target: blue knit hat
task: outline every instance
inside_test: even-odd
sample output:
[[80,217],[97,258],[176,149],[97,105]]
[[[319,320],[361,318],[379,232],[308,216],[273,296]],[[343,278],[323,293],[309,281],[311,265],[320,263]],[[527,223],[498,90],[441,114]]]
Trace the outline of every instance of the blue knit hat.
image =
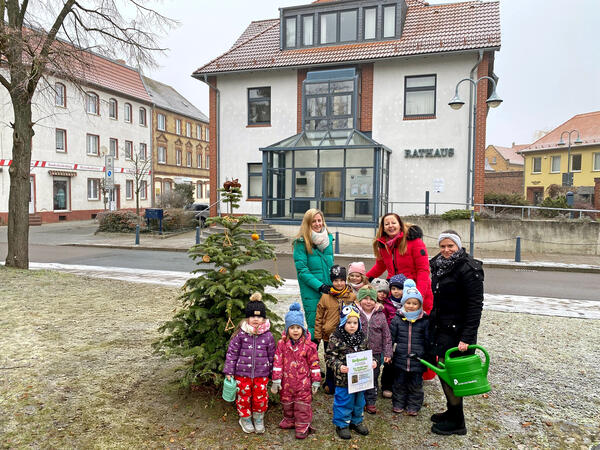
[[419,300],[422,307],[423,303],[423,298],[421,294],[417,288],[416,289],[416,284],[414,280],[410,279],[406,279],[404,283],[404,287],[403,294],[401,301],[403,307],[408,298],[415,298]]
[[344,327],[349,317],[358,317],[358,330],[361,330],[360,311],[356,305],[353,303],[348,305],[344,305],[340,313],[340,320],[339,327]]
[[395,286],[403,290],[405,282],[408,278],[403,274],[398,274],[393,276],[389,279],[389,283],[390,289]]
[[289,307],[289,311],[285,314],[285,332],[287,333],[289,327],[293,325],[297,325],[301,327],[306,334],[306,328],[305,324],[304,315],[301,309],[301,305],[297,302],[295,302]]

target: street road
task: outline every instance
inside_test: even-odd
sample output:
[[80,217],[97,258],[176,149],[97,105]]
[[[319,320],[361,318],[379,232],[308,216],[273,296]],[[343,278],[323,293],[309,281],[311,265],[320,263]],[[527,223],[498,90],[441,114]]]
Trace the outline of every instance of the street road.
[[[600,301],[600,274],[539,271],[524,269],[506,269],[486,268],[485,273],[485,293],[498,294]],[[189,272],[197,267],[185,252],[113,249],[109,248],[38,245],[30,245],[30,261],[44,263],[52,262],[65,264],[132,268]],[[283,278],[297,278],[291,255],[280,256],[277,262],[277,270]],[[259,267],[274,271],[274,262],[268,261],[255,264],[250,267]],[[347,266],[353,258],[336,257],[336,263]],[[6,256],[6,243],[0,243],[0,257],[4,260]],[[373,259],[364,261],[368,269],[373,263]]]

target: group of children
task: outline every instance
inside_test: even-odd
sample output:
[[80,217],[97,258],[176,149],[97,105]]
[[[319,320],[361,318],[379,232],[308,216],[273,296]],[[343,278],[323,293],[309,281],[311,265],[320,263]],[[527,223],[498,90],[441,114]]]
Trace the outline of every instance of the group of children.
[[[253,295],[246,307],[246,318],[230,341],[224,371],[226,377],[235,377],[238,387],[236,403],[241,429],[247,433],[264,433],[263,421],[268,402],[267,384],[272,373],[272,393],[279,392],[284,416],[279,425],[283,429],[294,428],[297,439],[305,439],[312,429],[312,397],[321,385],[322,377],[317,348],[319,342],[323,341],[326,365],[324,391],[333,395],[333,423],[340,438],[351,439],[350,430],[364,436],[370,432],[363,423],[363,411],[376,415],[380,368],[384,397],[392,397],[392,412],[416,416],[423,403],[423,374],[426,368],[414,356],[422,358],[427,354],[428,315],[423,312],[423,299],[414,281],[401,275],[395,275],[390,280],[376,279],[369,283],[363,263],[351,263],[348,269],[334,264],[330,271],[331,287],[328,293],[323,294],[317,306],[314,337],[309,334],[299,303],[293,303],[285,317],[285,332],[276,346],[259,293]],[[371,349],[373,357],[374,388],[356,393],[348,393],[348,368],[345,355]]]

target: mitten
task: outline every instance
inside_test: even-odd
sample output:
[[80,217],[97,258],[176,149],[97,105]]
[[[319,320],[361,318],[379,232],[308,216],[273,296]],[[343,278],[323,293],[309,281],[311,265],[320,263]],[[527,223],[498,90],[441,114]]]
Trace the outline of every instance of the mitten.
[[281,388],[281,380],[276,380],[272,382],[271,391],[272,393],[277,394],[278,392]]
[[312,393],[315,394],[319,388],[320,387],[320,383],[318,382],[313,382],[312,385]]

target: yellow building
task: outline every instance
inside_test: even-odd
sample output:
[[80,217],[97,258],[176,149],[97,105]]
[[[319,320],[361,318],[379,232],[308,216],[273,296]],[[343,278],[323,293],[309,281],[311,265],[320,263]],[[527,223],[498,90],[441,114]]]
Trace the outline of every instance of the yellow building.
[[[539,203],[544,197],[546,188],[550,185],[569,186],[569,169],[572,176],[572,186],[574,192],[591,196],[595,185],[594,178],[600,177],[600,111],[576,115],[551,131],[520,152],[524,159],[524,193],[528,200],[535,204]],[[571,132],[570,168],[568,162],[569,132]],[[574,143],[579,137],[580,143]]]
[[522,149],[527,148],[530,144],[522,144],[516,145],[513,142],[512,147],[503,147],[496,145],[488,145],[485,151],[486,167],[487,170],[492,170],[496,172],[517,171],[522,171],[524,162],[523,156],[518,153]]
[[196,202],[209,203],[209,138],[208,117],[195,107],[172,87],[143,76],[145,87],[153,102],[152,123],[153,157],[153,204],[159,205],[161,195],[165,195],[173,189],[176,184],[193,184]]

